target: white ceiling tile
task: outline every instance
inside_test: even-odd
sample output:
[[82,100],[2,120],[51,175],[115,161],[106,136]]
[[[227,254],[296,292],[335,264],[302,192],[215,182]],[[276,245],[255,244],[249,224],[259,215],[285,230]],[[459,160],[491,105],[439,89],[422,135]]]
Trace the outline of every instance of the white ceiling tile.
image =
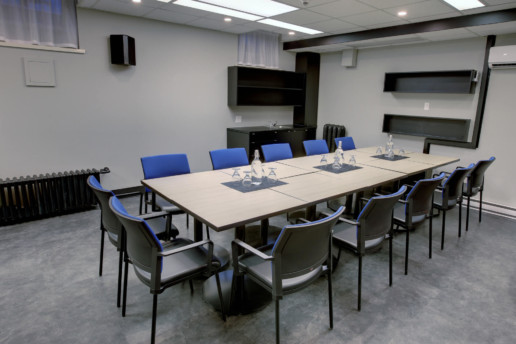
[[273,19],[290,23],[298,25],[302,25],[331,19],[330,17],[314,12],[307,10],[298,10],[290,12],[284,14],[272,17]]
[[434,20],[449,18],[456,17],[458,16],[454,13],[446,13],[448,14],[436,15],[426,17],[410,18],[406,18],[406,20],[412,23],[419,22]]
[[142,16],[148,13],[153,10],[153,7],[149,7],[141,3],[140,4],[126,3],[120,1],[112,0],[103,0],[96,3],[93,8],[104,11],[113,12],[127,15],[136,16]]
[[435,15],[439,15],[452,14],[457,17],[462,14],[458,11],[438,0],[432,0],[430,1],[426,1],[413,4],[385,9],[388,12],[395,15],[401,10],[407,11],[407,15],[403,19],[410,20],[416,18],[423,17],[427,17]]
[[146,18],[163,21],[184,24],[190,22],[199,18],[198,16],[194,16],[165,10],[161,9],[155,9],[144,16],[147,17]]
[[[275,0],[273,1],[279,2],[293,6],[299,8],[310,8],[316,6],[333,2],[340,1],[338,0],[309,0],[309,1],[307,5],[303,5],[301,0]],[[244,1],[246,0],[241,0]]]
[[78,7],[88,8],[93,6],[98,0],[79,0],[78,3]]
[[216,20],[209,18],[204,17],[197,19],[189,23],[189,25],[193,25],[197,27],[205,28],[219,31],[223,30],[227,27],[227,23],[222,20]]
[[488,5],[494,5],[507,4],[511,4],[515,6],[516,6],[516,1],[512,0],[483,0],[484,3]]
[[348,16],[356,14],[363,13],[376,10],[376,9],[372,7],[359,2],[354,0],[342,0],[318,6],[310,7],[310,10],[319,13],[332,17],[337,18]]
[[369,26],[381,24],[385,23],[389,23],[402,22],[402,19],[397,16],[387,13],[383,11],[378,10],[376,11],[344,17],[342,19],[353,24],[367,27]]
[[343,32],[355,30],[360,28],[359,26],[336,19],[332,19],[330,20],[324,21],[316,23],[312,23],[311,22],[310,27],[317,30],[325,32],[332,32],[341,31]]
[[474,9],[462,11],[463,14],[466,15],[480,13],[488,12],[496,10],[502,10],[516,7],[516,2],[511,2],[513,3],[505,4],[494,5],[487,7],[482,7]]
[[383,9],[398,6],[402,6],[406,5],[421,2],[426,0],[358,0],[361,2],[379,9]]

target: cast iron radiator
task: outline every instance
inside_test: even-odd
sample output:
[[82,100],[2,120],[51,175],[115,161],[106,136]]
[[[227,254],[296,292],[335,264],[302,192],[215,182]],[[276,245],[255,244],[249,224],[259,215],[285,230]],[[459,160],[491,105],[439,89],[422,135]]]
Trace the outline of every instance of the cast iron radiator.
[[55,173],[30,177],[31,176],[0,180],[0,226],[8,225],[38,219],[91,209],[96,203],[94,195],[86,183],[88,177],[93,174],[98,180],[101,174],[110,170],[106,168],[100,171],[95,169],[80,170]]
[[330,152],[332,152],[336,149],[335,140],[333,140],[337,137],[344,137],[345,135],[345,127],[341,125],[329,124],[325,124],[323,128],[323,139],[326,140]]

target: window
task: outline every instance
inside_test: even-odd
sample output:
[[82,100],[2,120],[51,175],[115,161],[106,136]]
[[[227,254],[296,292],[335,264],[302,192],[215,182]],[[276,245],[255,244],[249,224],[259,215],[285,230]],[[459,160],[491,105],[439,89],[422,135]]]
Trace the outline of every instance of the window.
[[78,32],[77,25],[76,4],[76,0],[0,0],[0,41],[22,44],[50,46],[78,49]]

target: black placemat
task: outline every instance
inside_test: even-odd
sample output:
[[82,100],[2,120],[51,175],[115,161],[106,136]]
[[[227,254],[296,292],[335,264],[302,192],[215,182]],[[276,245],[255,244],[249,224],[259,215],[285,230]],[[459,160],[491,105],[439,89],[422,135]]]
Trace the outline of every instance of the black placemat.
[[280,181],[279,180],[273,183],[271,183],[266,179],[268,178],[264,178],[263,182],[259,185],[255,185],[253,184],[247,187],[242,184],[242,181],[234,181],[221,183],[224,185],[231,188],[244,193],[256,191],[265,189],[278,186],[287,184],[286,182]]
[[337,170],[336,170],[332,168],[332,164],[329,164],[325,165],[315,166],[314,168],[320,169],[321,170],[330,172],[338,174],[355,170],[359,169],[363,168],[362,167],[350,165],[348,164],[343,164],[341,168]]
[[407,156],[395,155],[391,158],[384,156],[386,155],[380,154],[382,155],[376,155],[372,157],[376,158],[391,161],[395,161],[402,160],[408,158]]

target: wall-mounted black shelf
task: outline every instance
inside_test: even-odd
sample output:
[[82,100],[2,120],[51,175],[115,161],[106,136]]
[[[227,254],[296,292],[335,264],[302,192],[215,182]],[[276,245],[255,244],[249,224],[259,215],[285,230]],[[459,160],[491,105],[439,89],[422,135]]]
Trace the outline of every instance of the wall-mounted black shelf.
[[474,93],[477,73],[475,70],[455,70],[451,71],[435,71],[417,72],[385,73],[384,92],[417,93],[446,93],[465,94]]
[[268,69],[234,66],[228,67],[228,106],[282,106],[286,105],[291,106],[297,106],[304,105],[305,101],[305,94],[306,74],[286,71]]
[[383,124],[383,132],[407,135],[458,141],[467,141],[469,129],[470,121],[471,120],[450,118],[430,117],[409,116],[389,114],[385,114]]

